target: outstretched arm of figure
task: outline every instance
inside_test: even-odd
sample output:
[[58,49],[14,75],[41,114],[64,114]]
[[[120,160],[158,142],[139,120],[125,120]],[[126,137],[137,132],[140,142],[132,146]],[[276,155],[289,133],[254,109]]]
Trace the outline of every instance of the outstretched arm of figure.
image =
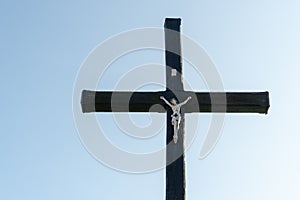
[[179,106],[185,105],[191,98],[190,95],[185,101],[179,104]]
[[168,106],[172,107],[172,105],[162,96],[160,96],[160,99],[164,100],[164,101]]

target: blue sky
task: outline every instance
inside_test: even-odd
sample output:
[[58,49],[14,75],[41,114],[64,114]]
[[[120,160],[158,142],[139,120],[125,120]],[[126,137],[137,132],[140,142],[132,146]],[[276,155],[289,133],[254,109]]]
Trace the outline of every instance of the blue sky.
[[[164,199],[164,171],[146,174],[135,175],[117,172],[100,164],[83,147],[77,134],[72,113],[72,92],[77,73],[82,62],[94,47],[109,37],[129,29],[147,27],[163,27],[164,17],[182,17],[182,32],[192,38],[204,47],[216,65],[222,77],[224,86],[227,91],[270,91],[271,105],[269,115],[239,114],[227,114],[223,129],[222,136],[213,152],[204,160],[198,160],[199,151],[210,120],[210,114],[200,115],[200,126],[198,136],[192,147],[187,151],[187,199],[233,200],[238,199],[284,199],[295,200],[300,198],[299,188],[300,184],[300,137],[298,125],[300,96],[298,90],[299,85],[300,45],[299,2],[295,0],[279,1],[269,0],[244,2],[235,0],[223,1],[111,1],[107,2],[95,1],[5,1],[0,1],[0,48],[2,65],[0,69],[1,85],[0,84],[2,110],[0,132],[0,156],[1,160],[0,177],[0,199],[57,199],[91,200],[102,199]],[[206,90],[203,80],[192,79],[192,70],[187,64],[184,73],[190,76],[196,90]],[[162,62],[163,53],[148,55]],[[131,62],[125,59],[123,64],[129,66]],[[162,134],[158,138],[165,138]]]

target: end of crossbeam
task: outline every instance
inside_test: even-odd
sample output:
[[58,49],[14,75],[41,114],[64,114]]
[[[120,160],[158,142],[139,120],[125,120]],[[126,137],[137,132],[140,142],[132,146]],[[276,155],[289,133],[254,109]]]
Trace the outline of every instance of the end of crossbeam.
[[84,113],[94,112],[96,111],[95,106],[95,100],[96,92],[94,91],[83,90],[82,92],[81,99],[81,103],[80,101],[81,105],[82,111]]
[[267,115],[270,107],[270,101],[269,92],[267,91],[265,92],[266,96],[266,109],[264,113],[262,113]]

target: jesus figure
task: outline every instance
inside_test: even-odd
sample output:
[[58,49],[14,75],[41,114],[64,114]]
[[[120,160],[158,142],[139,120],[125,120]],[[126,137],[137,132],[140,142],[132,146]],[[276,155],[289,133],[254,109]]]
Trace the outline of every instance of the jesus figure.
[[165,103],[169,106],[170,106],[173,112],[172,116],[171,114],[172,119],[171,122],[173,126],[174,130],[173,140],[176,145],[178,138],[178,132],[181,120],[181,113],[180,115],[181,106],[185,105],[191,98],[192,97],[188,97],[184,102],[177,104],[177,102],[175,98],[172,98],[169,103],[163,96],[160,96],[160,99],[164,100]]

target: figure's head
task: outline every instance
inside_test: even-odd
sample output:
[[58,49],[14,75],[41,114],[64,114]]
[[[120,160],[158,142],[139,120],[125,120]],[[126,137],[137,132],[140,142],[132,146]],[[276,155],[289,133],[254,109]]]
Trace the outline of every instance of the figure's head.
[[172,98],[170,101],[172,105],[177,105],[177,102],[175,98]]

